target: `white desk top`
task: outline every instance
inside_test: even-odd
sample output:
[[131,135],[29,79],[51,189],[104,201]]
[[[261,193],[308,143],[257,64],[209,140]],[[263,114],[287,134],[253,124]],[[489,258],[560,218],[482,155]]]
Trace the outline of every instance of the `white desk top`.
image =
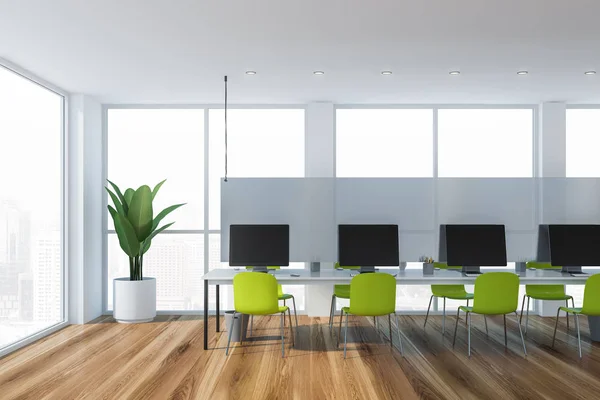
[[[317,284],[349,284],[352,278],[357,272],[348,270],[341,271],[333,269],[323,269],[319,272],[312,272],[306,269],[288,269],[284,267],[279,270],[270,271],[280,284],[294,285]],[[380,269],[380,273],[396,274],[397,284],[407,285],[456,284],[473,284],[477,277],[467,277],[458,271],[446,270],[435,270],[433,275],[423,275],[422,269],[406,269],[402,271],[398,269]],[[529,270],[519,274],[521,284],[561,284],[580,285],[585,283],[589,275],[573,276],[554,270]],[[233,277],[238,273],[246,272],[245,268],[236,270],[232,267],[213,270],[203,276],[202,280],[208,280],[210,284],[232,285]],[[511,268],[497,268],[495,269],[481,269],[485,272],[499,271],[504,272],[516,272]],[[583,271],[590,274],[600,273],[600,269],[587,269]],[[300,277],[292,277],[291,274],[298,274]]]

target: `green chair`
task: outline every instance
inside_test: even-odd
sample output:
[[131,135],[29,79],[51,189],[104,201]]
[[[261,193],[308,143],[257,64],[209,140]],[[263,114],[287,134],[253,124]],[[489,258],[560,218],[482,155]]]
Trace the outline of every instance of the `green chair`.
[[558,318],[560,311],[565,311],[567,314],[567,319],[569,313],[574,313],[577,331],[578,345],[579,358],[582,358],[581,341],[580,336],[579,315],[596,316],[600,316],[600,274],[595,274],[588,278],[585,285],[583,304],[581,308],[575,308],[561,307],[557,310],[557,314],[553,338],[552,347],[554,346],[558,322]]
[[369,273],[355,276],[351,282],[350,299],[350,303],[349,307],[343,307],[338,332],[338,347],[341,333],[342,320],[345,312],[346,320],[344,338],[344,358],[346,358],[348,323],[348,317],[350,314],[360,316],[388,316],[390,341],[390,344],[393,348],[392,333],[391,314],[395,315],[401,354],[403,355],[403,351],[401,338],[397,315],[395,311],[396,295],[396,287],[397,283],[395,277],[386,273]]
[[[568,300],[570,299],[572,303],[572,307],[574,307],[574,301],[572,296],[565,294],[565,285],[525,285],[526,293],[523,297],[520,319],[520,324],[522,321],[524,309],[526,308],[525,330],[525,334],[527,334],[528,328],[528,322],[530,299],[541,300],[565,301],[565,304],[568,308]],[[550,263],[534,262],[527,262],[526,268],[531,269],[561,269],[561,267],[552,266]],[[569,329],[569,320],[567,314],[567,329]],[[527,299],[527,306],[525,307],[525,299]]]
[[507,346],[506,319],[506,314],[514,313],[517,321],[525,355],[527,354],[523,335],[517,312],[518,304],[519,278],[516,274],[508,272],[488,272],[482,274],[476,278],[475,283],[473,307],[464,306],[458,307],[453,343],[453,348],[455,343],[460,311],[466,312],[466,316],[468,327],[468,355],[471,356],[471,314],[474,313],[485,315],[503,315],[504,319],[504,330],[505,346]]
[[[433,298],[443,298],[443,308],[442,331],[443,335],[445,332],[446,306],[446,299],[457,300],[466,300],[467,304],[465,305],[469,306],[469,301],[473,298],[473,294],[466,291],[464,285],[431,285],[432,295],[430,298],[429,304],[424,324],[424,329],[425,329]],[[449,266],[446,263],[434,262],[434,268],[445,269],[460,269],[463,267]],[[485,319],[486,333],[488,329],[487,324],[487,319]]]
[[[294,336],[292,328],[291,313],[289,307],[285,306],[279,306],[277,292],[277,280],[272,275],[258,272],[244,272],[235,275],[233,282],[234,303],[235,311],[242,314],[252,315],[264,315],[281,314],[281,329],[282,351],[282,357],[284,357],[284,339],[285,313],[288,313],[292,343],[294,346]],[[228,355],[233,329],[229,329],[229,333],[226,354]],[[240,323],[240,342],[243,336],[243,324]]]
[[[343,285],[334,285],[334,294],[333,292],[330,308],[330,313],[329,324],[331,330],[333,327],[333,321],[335,314],[336,298],[346,299],[350,299],[350,285],[345,284]],[[349,270],[357,270],[361,268],[358,266],[340,266],[338,261],[337,263],[336,261],[335,268],[341,268]]]
[[[291,299],[293,303],[294,309],[296,328],[298,327],[297,311],[294,296],[290,294],[283,293],[282,285],[278,284],[278,300],[283,302],[284,306],[286,306],[286,300]],[[250,335],[252,335],[253,325],[253,315],[250,318]],[[281,266],[268,266],[267,269],[270,270],[279,270]],[[252,267],[251,266],[247,266],[246,269],[251,271]]]

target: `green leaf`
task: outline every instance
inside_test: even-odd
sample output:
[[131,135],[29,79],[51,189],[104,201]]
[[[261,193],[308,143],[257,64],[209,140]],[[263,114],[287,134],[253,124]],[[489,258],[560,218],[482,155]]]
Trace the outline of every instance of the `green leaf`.
[[106,190],[109,194],[115,206],[117,212],[122,215],[125,216],[127,215],[121,203],[117,197],[109,188],[105,187]]
[[119,213],[110,205],[108,205],[107,207],[113,219],[114,222],[115,216]]
[[153,219],[152,194],[149,186],[143,185],[135,191],[132,198],[127,216],[138,238],[138,242],[142,242],[152,233]]
[[128,188],[125,192],[124,195],[125,201],[128,206],[130,205],[131,201],[132,198],[135,192],[132,188]]
[[141,252],[142,256],[144,254],[150,249],[151,245],[151,241],[148,237],[142,244],[141,248]]
[[175,223],[173,222],[170,223],[163,226],[157,230],[154,230],[150,236],[143,242],[142,247],[142,254],[146,253],[149,249],[151,245],[151,240],[157,235]]
[[155,186],[152,192],[152,199],[154,199],[159,190],[166,180],[166,179],[162,181]]
[[125,213],[125,215],[128,215],[128,205],[123,195],[118,186],[109,180],[107,179],[109,183],[113,188],[122,204],[123,209]]
[[154,231],[158,226],[162,219],[163,219],[170,213],[176,209],[186,204],[187,203],[181,203],[183,204],[179,204],[168,207],[163,210],[155,217],[153,222],[152,225],[152,230]]
[[137,238],[134,228],[126,217],[120,214],[116,213],[114,216],[115,229],[118,237],[120,246],[125,253],[130,257],[135,257],[139,254],[140,250],[140,243]]

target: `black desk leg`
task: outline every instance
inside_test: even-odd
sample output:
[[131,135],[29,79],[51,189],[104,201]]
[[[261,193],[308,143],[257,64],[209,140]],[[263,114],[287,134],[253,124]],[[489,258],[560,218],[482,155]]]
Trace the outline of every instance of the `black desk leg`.
[[208,297],[209,287],[208,280],[204,280],[204,350],[208,350],[208,308],[209,310]]
[[220,332],[220,286],[216,284],[216,332]]

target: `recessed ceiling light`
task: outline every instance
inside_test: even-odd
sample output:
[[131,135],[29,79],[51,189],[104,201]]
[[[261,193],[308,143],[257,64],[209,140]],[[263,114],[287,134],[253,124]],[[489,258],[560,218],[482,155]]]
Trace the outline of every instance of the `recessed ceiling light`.
[[248,75],[255,75],[258,73],[255,71],[246,71],[245,74]]
[[313,74],[316,75],[323,75],[325,74],[324,71],[314,71]]
[[460,75],[460,71],[450,71],[449,74],[452,75]]
[[528,71],[522,70],[520,71],[519,72],[518,70],[517,75],[527,75],[528,73]]
[[386,70],[387,71],[382,71],[381,74],[384,75],[392,75],[392,71]]
[[596,71],[590,70],[592,71],[587,71],[583,73],[586,75],[595,75],[596,73]]

